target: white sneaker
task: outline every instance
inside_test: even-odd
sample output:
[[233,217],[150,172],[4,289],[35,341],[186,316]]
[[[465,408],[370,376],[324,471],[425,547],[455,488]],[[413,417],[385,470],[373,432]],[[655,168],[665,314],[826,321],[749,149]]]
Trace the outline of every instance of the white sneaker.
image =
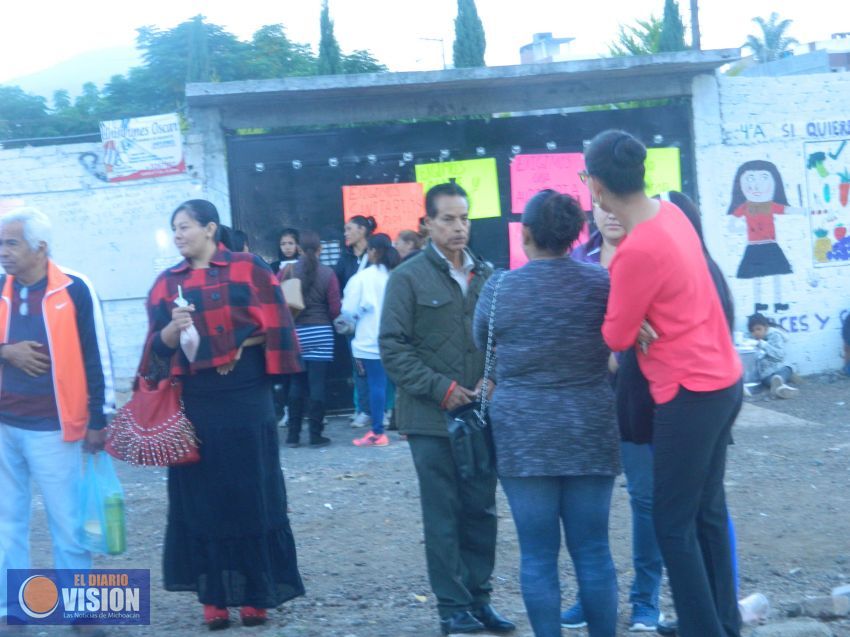
[[654,623],[649,620],[635,620],[629,628],[629,632],[657,632],[658,623],[665,621],[663,613],[659,613],[658,620]]
[[358,413],[351,423],[351,428],[359,428],[370,427],[372,424],[372,420],[370,416],[364,413]]
[[786,384],[782,384],[776,391],[776,396],[783,399],[788,399],[793,398],[797,395],[799,391],[797,388],[790,386]]

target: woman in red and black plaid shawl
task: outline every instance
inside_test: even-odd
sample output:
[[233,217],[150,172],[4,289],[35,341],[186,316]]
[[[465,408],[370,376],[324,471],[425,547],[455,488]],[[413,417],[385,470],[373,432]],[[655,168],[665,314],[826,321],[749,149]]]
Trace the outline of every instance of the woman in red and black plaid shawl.
[[[201,199],[184,202],[172,216],[175,243],[185,260],[160,274],[147,298],[150,327],[141,372],[149,376],[158,369],[182,380],[184,408],[200,439],[200,463],[169,468],[169,508],[164,551],[164,578],[167,591],[195,591],[204,607],[205,622],[213,629],[228,625],[228,607],[239,607],[243,625],[254,625],[266,622],[266,610],[305,593],[297,566],[295,545],[287,515],[286,492],[280,464],[276,421],[272,399],[272,376],[300,372],[298,344],[290,314],[274,274],[262,260],[251,254],[230,252],[218,243],[219,217],[214,205]],[[181,332],[192,333],[192,326],[198,331],[194,347],[181,344]]]

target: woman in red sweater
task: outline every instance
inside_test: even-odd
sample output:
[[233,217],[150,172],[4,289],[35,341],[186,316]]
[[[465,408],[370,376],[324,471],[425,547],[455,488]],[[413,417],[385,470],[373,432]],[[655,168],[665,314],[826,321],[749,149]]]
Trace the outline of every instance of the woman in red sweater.
[[606,131],[596,136],[585,153],[587,181],[597,205],[616,216],[627,232],[610,265],[611,289],[602,333],[611,350],[622,351],[637,343],[640,347],[639,362],[657,406],[654,424],[654,524],[674,596],[681,637],[740,637],[740,626],[727,525],[727,512],[723,482],[730,431],[742,403],[742,366],[733,345],[719,297],[710,274],[700,241],[688,218],[674,204],[648,198],[644,192],[646,149],[637,139],[622,131]]

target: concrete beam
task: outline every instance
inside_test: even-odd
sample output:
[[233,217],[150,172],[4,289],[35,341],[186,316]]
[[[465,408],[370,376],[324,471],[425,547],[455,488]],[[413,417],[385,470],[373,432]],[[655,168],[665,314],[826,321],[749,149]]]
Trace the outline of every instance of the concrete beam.
[[648,56],[609,58],[570,62],[407,73],[387,73],[288,78],[271,80],[189,84],[186,90],[189,109],[220,109],[222,125],[228,128],[257,128],[360,123],[414,118],[483,115],[500,112],[523,111],[674,97],[691,95],[692,80],[696,75],[714,72],[717,67],[740,58],[738,48],[714,51],[689,51]]

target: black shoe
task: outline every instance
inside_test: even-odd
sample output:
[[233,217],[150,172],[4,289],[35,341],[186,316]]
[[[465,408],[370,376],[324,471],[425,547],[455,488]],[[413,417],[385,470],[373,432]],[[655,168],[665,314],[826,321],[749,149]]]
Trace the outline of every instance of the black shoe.
[[498,633],[506,633],[516,631],[516,625],[502,616],[489,604],[488,604],[472,612],[473,616],[484,625],[487,630]]
[[328,438],[320,435],[316,436],[311,435],[310,440],[310,447],[323,447],[331,444],[331,440]]
[[485,625],[477,619],[468,611],[459,611],[448,618],[442,619],[440,623],[442,634],[447,635],[457,633],[470,633],[479,632],[485,630]]
[[668,636],[677,634],[677,630],[678,626],[676,620],[668,620],[666,621],[659,621],[657,625],[656,632],[660,635],[664,635]]

